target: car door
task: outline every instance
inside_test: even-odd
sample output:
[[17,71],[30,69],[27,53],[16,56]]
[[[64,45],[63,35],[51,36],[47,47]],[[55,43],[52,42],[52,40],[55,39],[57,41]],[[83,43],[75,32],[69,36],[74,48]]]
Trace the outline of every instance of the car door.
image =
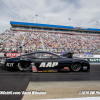
[[70,67],[73,62],[73,59],[71,58],[64,57],[62,60],[62,68],[66,67]]
[[51,70],[49,69],[53,70],[51,69],[57,69],[57,70],[62,68],[62,58],[56,55],[48,53],[36,53],[35,56],[36,57],[35,62],[35,66],[36,66],[38,70]]

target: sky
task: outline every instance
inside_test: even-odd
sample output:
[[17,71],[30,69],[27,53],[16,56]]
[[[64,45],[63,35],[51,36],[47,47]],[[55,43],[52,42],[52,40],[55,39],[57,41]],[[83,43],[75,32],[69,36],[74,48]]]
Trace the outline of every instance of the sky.
[[[76,27],[93,28],[100,28],[100,0],[0,0],[0,34],[7,30],[8,29],[10,29],[11,25],[10,26],[10,21],[25,22],[33,23],[50,24],[57,25],[72,26]],[[38,15],[37,17],[35,16]],[[70,21],[69,19],[70,17]]]

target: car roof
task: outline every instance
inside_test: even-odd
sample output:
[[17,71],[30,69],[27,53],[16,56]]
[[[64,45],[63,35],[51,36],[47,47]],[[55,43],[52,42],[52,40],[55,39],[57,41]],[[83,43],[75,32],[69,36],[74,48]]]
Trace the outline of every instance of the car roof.
[[52,52],[46,51],[35,51],[37,52],[33,52],[22,55],[20,56],[25,56],[36,53],[50,53],[58,56],[60,56]]

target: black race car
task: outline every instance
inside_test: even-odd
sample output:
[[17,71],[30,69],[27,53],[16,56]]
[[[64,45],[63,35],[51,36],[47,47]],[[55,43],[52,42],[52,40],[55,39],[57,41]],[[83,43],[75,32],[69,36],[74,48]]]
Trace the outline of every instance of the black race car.
[[45,51],[38,51],[36,52],[30,53],[22,55],[17,57],[5,59],[3,62],[4,62],[5,68],[17,68],[21,71],[31,71],[36,72],[48,70],[52,70],[56,71],[54,70],[61,71],[72,71],[76,72],[84,70],[88,70],[90,69],[90,65],[88,61],[83,59],[79,58],[72,57],[73,53],[69,53],[68,55],[68,53],[61,56],[54,53],[49,52]]

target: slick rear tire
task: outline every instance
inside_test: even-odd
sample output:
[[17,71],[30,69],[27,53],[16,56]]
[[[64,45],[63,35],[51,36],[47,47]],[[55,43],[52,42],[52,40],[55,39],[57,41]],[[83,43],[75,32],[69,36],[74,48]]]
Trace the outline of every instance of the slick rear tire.
[[82,67],[81,64],[77,63],[74,63],[71,65],[71,69],[73,72],[77,72],[81,71]]
[[18,64],[18,68],[19,70],[24,72],[27,71],[32,71],[31,63],[27,62],[19,62]]

